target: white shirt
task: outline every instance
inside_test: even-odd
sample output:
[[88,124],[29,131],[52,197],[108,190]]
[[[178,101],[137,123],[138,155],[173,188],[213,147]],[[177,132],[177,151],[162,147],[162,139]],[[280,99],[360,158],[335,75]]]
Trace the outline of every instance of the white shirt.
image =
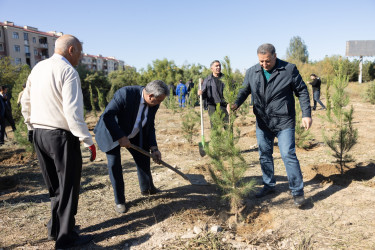
[[140,123],[142,110],[145,105],[146,105],[146,107],[144,113],[144,118],[142,122],[142,128],[143,128],[147,121],[148,108],[147,104],[144,99],[143,95],[143,91],[142,93],[140,103],[137,116],[136,121],[133,128],[132,132],[129,134],[128,139],[134,138],[139,132],[140,130],[140,128],[138,127]]
[[24,92],[21,99],[22,109],[22,113],[29,130],[34,128],[51,129],[63,129],[69,131],[81,141],[83,141],[86,147],[93,145],[92,137],[84,120],[83,111],[83,98],[80,79],[78,73],[65,57],[55,53],[51,58],[41,61],[33,69],[28,78]]

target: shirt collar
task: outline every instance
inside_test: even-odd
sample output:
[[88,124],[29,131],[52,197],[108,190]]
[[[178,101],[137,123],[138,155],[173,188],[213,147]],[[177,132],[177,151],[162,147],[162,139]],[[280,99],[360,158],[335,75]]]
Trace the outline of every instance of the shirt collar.
[[67,63],[72,66],[68,60],[63,56],[59,54],[55,53],[54,55],[53,53],[53,57],[63,60]]

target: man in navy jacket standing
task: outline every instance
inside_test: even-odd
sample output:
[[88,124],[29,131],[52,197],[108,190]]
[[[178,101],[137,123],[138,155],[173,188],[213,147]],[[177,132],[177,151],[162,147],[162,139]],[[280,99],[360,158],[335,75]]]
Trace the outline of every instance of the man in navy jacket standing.
[[106,153],[110,179],[114,190],[115,202],[116,203],[115,210],[120,213],[126,213],[123,175],[122,171],[120,149],[122,147],[126,147],[133,157],[137,166],[137,171],[139,183],[142,195],[150,195],[155,194],[160,191],[154,186],[150,168],[150,159],[134,149],[130,148],[131,143],[148,151],[150,150],[155,162],[160,164],[161,154],[158,149],[156,140],[154,122],[155,116],[161,102],[170,94],[167,85],[158,79],[147,84],[146,87],[140,86],[127,86],[122,88],[117,91],[101,116],[94,130],[96,141],[100,149]]
[[276,53],[274,46],[271,44],[263,44],[258,48],[257,52],[259,63],[247,70],[242,88],[239,93],[236,101],[230,108],[235,111],[246,99],[251,94],[254,102],[253,111],[256,116],[256,134],[258,143],[261,167],[263,175],[263,181],[264,187],[255,195],[258,199],[276,191],[275,190],[276,181],[274,176],[273,147],[274,140],[277,136],[279,149],[285,166],[289,182],[289,187],[293,196],[295,205],[299,207],[304,203],[303,181],[300,166],[295,151],[295,107],[294,94],[299,98],[302,114],[302,125],[308,130],[312,124],[309,94],[306,85],[303,81],[295,65],[278,59]]

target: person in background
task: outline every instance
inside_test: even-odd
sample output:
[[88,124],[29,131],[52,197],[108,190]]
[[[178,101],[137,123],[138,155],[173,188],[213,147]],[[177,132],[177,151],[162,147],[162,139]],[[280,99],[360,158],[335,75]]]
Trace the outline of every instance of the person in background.
[[[12,114],[12,109],[10,99],[8,92],[8,87],[4,85],[5,86],[0,86],[0,99],[1,97],[5,106],[5,119],[9,124],[12,128],[13,131],[16,131],[16,128],[14,120]],[[5,122],[4,129],[4,135],[5,133],[5,126],[7,125]]]
[[147,151],[151,152],[153,160],[159,164],[161,160],[161,154],[158,149],[155,132],[155,127],[154,122],[156,113],[161,103],[169,94],[169,90],[166,84],[158,79],[147,84],[146,87],[140,86],[128,86],[120,88],[114,95],[112,99],[101,116],[94,130],[96,141],[100,150],[106,153],[109,175],[113,188],[115,200],[115,210],[119,213],[125,213],[127,209],[125,202],[125,191],[120,151],[121,147],[126,147],[132,156],[136,164],[139,183],[142,195],[154,195],[161,191],[154,186],[150,168],[150,158],[130,147],[133,144]]
[[256,194],[256,198],[260,198],[275,192],[276,179],[274,173],[273,149],[275,136],[278,138],[278,146],[285,166],[292,195],[294,200],[294,204],[299,207],[303,205],[305,200],[303,186],[303,180],[300,165],[295,152],[295,103],[294,94],[298,96],[302,112],[302,123],[306,130],[310,128],[312,123],[310,102],[308,90],[299,73],[295,65],[281,60],[277,58],[275,47],[271,44],[266,43],[260,46],[257,50],[259,64],[257,64],[247,70],[243,84],[243,88],[239,91],[236,102],[231,106],[228,104],[228,111],[237,109],[243,104],[247,97],[251,94],[254,102],[253,111],[256,117],[256,134],[260,158],[260,162],[263,175],[263,188]]
[[27,80],[26,87],[21,99],[22,113],[29,131],[29,140],[33,142],[44,180],[48,189],[51,202],[51,218],[47,224],[48,232],[48,239],[55,240],[55,248],[62,249],[77,246],[88,243],[92,240],[92,235],[79,235],[75,228],[75,216],[77,212],[82,168],[82,156],[79,142],[83,142],[84,146],[89,148],[91,154],[90,161],[94,160],[96,156],[96,149],[84,118],[83,98],[80,79],[78,73],[74,67],[78,65],[81,57],[82,47],[81,42],[75,37],[71,35],[63,35],[56,40],[54,55],[48,59],[39,62],[32,70]]
[[187,89],[185,85],[182,81],[183,80],[179,80],[179,83],[176,88],[176,94],[178,97],[179,107],[185,107],[185,97],[187,93]]
[[315,111],[316,109],[317,103],[319,103],[324,111],[326,108],[324,104],[320,101],[320,92],[321,82],[320,78],[315,75],[316,74],[311,74],[310,77],[312,81],[313,82],[307,82],[312,85],[313,93],[313,97],[314,105],[312,109]]
[[[224,83],[220,79],[224,76],[221,72],[221,64],[219,60],[215,60],[210,64],[210,68],[212,73],[204,79],[201,90],[198,90],[198,95],[202,95],[203,100],[205,103],[205,107],[207,107],[210,119],[212,115],[216,110],[218,102],[221,109],[225,116],[224,117],[225,121],[228,121],[229,116],[226,107],[227,104],[225,100],[223,95],[224,89]],[[211,126],[212,128],[212,121]]]

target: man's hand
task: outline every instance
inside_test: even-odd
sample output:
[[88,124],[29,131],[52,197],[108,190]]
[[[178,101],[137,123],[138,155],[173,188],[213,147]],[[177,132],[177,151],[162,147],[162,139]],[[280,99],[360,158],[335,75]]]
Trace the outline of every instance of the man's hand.
[[306,130],[307,130],[311,127],[312,123],[312,118],[308,117],[303,117],[302,120],[302,125],[305,129]]
[[130,148],[131,144],[129,140],[125,135],[124,137],[123,137],[118,140],[120,147],[123,147]]
[[202,95],[203,91],[202,90],[198,90],[198,95]]
[[92,145],[89,147],[88,148],[90,152],[90,161],[94,161],[96,158],[96,148],[94,143],[93,145]]
[[229,104],[228,102],[227,106],[227,110],[228,114],[230,114],[232,110],[233,111],[237,110],[238,107],[237,104]]
[[156,148],[152,149],[154,148],[151,148],[151,152],[153,161],[158,164],[161,164],[161,155],[160,151]]
[[33,143],[33,130],[28,130],[28,141],[31,143]]

